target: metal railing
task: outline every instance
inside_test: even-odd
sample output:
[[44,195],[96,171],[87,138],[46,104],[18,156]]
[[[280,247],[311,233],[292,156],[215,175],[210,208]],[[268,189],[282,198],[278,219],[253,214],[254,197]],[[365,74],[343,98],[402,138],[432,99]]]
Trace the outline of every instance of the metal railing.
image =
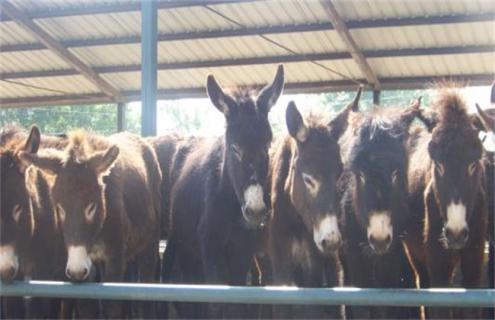
[[0,284],[0,296],[20,296],[125,300],[173,301],[188,302],[272,304],[338,305],[417,306],[474,307],[495,307],[495,289],[379,289],[345,288],[307,288],[285,287],[243,287],[212,285],[139,284],[133,283],[86,283],[76,284],[65,282],[41,281],[29,281],[27,282],[15,282],[8,284]]

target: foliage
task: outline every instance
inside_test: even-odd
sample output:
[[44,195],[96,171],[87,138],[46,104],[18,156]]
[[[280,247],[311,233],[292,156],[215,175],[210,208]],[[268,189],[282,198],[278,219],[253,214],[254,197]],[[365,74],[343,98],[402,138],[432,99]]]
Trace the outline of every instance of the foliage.
[[113,104],[105,104],[101,105],[81,106],[44,107],[34,108],[10,109],[0,109],[0,126],[10,123],[14,123],[27,128],[35,124],[38,125],[43,133],[51,134],[62,133],[75,128],[83,128],[103,134],[110,134],[116,132],[117,128],[117,117],[116,106]]
[[[0,126],[13,122],[27,128],[34,124],[38,125],[43,133],[53,134],[65,132],[75,128],[83,128],[107,135],[117,131],[117,109],[115,104],[101,104],[103,105],[49,107],[14,109],[0,109]],[[180,134],[211,135],[221,134],[224,129],[224,118],[211,104],[207,99],[186,99],[171,101],[159,101],[157,110],[159,135],[165,132],[175,132]],[[304,105],[311,105],[313,110],[337,112],[346,105],[354,98],[355,92],[333,92],[319,95],[294,95],[282,97],[270,114],[270,120],[274,134],[285,131],[285,108],[289,100],[295,99],[299,109],[303,109]],[[421,90],[398,90],[394,91],[382,91],[380,101],[383,106],[404,107],[419,96],[423,96],[423,105],[427,105],[431,95],[431,91]],[[139,103],[127,104],[126,111],[125,127],[127,131],[139,134],[141,125],[141,109]],[[373,106],[371,91],[365,91],[361,99],[361,110],[367,110]]]

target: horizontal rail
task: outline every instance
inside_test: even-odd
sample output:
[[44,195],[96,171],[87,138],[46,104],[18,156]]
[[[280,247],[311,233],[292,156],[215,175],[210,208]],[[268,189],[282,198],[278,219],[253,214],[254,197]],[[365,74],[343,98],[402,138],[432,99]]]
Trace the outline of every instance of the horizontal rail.
[[495,289],[372,289],[350,288],[307,288],[285,287],[242,287],[210,285],[140,284],[118,283],[94,283],[74,284],[66,282],[37,281],[15,282],[9,284],[0,284],[0,296],[20,296],[74,298],[124,300],[174,301],[189,302],[232,303],[267,304],[335,305],[370,305],[393,306],[419,306],[472,307],[494,307],[495,295]]

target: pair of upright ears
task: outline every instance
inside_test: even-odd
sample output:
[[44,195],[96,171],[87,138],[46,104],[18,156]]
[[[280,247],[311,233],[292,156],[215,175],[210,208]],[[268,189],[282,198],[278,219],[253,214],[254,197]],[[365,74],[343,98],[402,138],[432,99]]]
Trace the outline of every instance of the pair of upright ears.
[[[63,167],[64,160],[66,159],[64,152],[57,150],[49,149],[42,154],[38,154],[41,138],[40,130],[37,126],[33,126],[23,148],[18,153],[18,158],[20,159],[21,169],[25,169],[28,165],[33,165],[46,172],[52,174],[58,174]],[[106,150],[97,152],[91,155],[86,161],[89,166],[93,168],[98,175],[106,175],[115,163],[118,157],[120,151],[117,146],[113,145]]]
[[[257,96],[255,101],[258,110],[267,114],[281,95],[284,85],[284,70],[283,65],[279,65],[273,81],[262,89]],[[214,106],[227,117],[235,113],[235,108],[237,108],[237,104],[233,98],[224,92],[212,74],[207,77],[207,93]]]
[[[290,101],[286,110],[286,124],[290,135],[298,142],[303,143],[308,139],[309,130],[303,119],[301,114],[298,110],[294,101]],[[348,118],[350,111],[357,112],[359,109],[359,102],[362,91],[362,87],[359,87],[354,99],[328,123],[328,126],[331,134],[338,139],[347,128]]]

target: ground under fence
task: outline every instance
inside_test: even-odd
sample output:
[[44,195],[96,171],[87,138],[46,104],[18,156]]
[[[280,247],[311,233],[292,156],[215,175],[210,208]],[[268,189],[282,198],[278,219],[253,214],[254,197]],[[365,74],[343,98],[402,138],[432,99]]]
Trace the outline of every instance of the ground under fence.
[[369,289],[359,288],[307,288],[285,287],[245,287],[206,285],[145,284],[117,283],[85,283],[77,284],[65,282],[41,281],[31,281],[23,282],[19,281],[8,284],[0,284],[0,296],[21,296],[123,300],[175,301],[188,302],[270,304],[340,305],[420,306],[471,307],[495,307],[495,289]]

